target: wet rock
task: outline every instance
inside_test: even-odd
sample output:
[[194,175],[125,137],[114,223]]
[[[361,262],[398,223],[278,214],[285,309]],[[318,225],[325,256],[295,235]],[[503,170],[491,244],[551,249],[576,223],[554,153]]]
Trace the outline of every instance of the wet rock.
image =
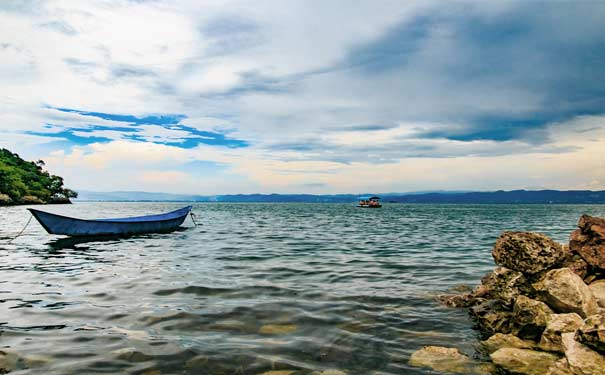
[[458,284],[451,288],[451,291],[464,294],[473,292],[473,288],[467,284]]
[[259,334],[274,335],[283,335],[291,333],[297,330],[299,328],[293,324],[268,324],[262,326],[259,330]]
[[527,232],[503,232],[496,242],[492,254],[496,264],[517,271],[527,274],[535,274],[546,270],[552,268],[562,260],[565,255],[563,251],[562,246],[543,234]]
[[184,367],[188,369],[202,368],[203,367],[207,365],[209,361],[208,357],[203,355],[198,355],[186,361]]
[[601,307],[605,307],[605,280],[600,279],[589,284],[588,286],[594,296],[596,300],[598,305]]
[[298,371],[294,370],[273,370],[265,372],[259,375],[291,375],[296,373]]
[[512,320],[511,322],[512,313],[501,300],[488,300],[480,304],[472,307],[469,311],[470,315],[477,324],[479,329],[490,334],[499,333],[512,333]]
[[604,354],[605,352],[605,316],[598,314],[587,318],[577,332],[575,339],[590,348]]
[[570,243],[570,247],[571,251],[579,254],[588,264],[602,269],[605,268],[605,219],[594,217],[587,215],[583,215],[580,219],[578,225],[579,228],[571,234]]
[[52,360],[52,358],[48,356],[42,355],[35,355],[31,354],[33,355],[27,355],[22,358],[22,360],[24,364],[27,368],[31,368],[42,367],[48,365]]
[[508,306],[512,306],[516,298],[521,294],[528,295],[533,295],[533,287],[521,272],[516,271],[503,267],[498,267],[486,275],[481,279],[482,285],[475,290],[474,294],[477,298],[496,299],[503,301]]
[[549,353],[526,349],[510,348],[502,348],[491,354],[490,357],[496,366],[509,372],[517,374],[530,375],[544,375],[554,364],[560,358],[557,356]]
[[319,372],[315,372],[314,375],[348,375],[344,372],[339,370],[333,369],[327,369],[329,370],[324,370]]
[[124,348],[113,351],[112,354],[118,359],[119,359],[131,362],[145,362],[153,359],[154,357],[152,355],[148,355],[139,351],[134,348]]
[[525,296],[521,295],[516,300],[514,305],[512,318],[514,326],[514,332],[521,338],[535,340],[539,339],[551,318],[554,313],[545,303],[531,299]]
[[540,281],[534,284],[534,288],[539,292],[539,299],[544,301],[554,310],[561,313],[574,312],[585,318],[597,312],[597,304],[595,298],[590,290],[580,277],[567,268],[562,268],[548,271]]
[[437,298],[440,304],[450,307],[457,308],[465,308],[470,307],[485,301],[485,299],[475,297],[475,295],[468,293],[470,294],[446,294],[438,295]]
[[566,314],[555,314],[551,316],[551,319],[541,337],[539,344],[539,348],[546,351],[563,352],[561,337],[563,333],[574,332],[583,325],[583,320],[577,313],[568,313]]
[[574,339],[575,333],[564,333],[562,336],[562,343],[567,361],[573,373],[577,375],[605,375],[605,357],[582,344]]
[[574,375],[566,359],[562,358],[554,363],[547,371],[545,375]]
[[409,365],[417,367],[429,368],[436,371],[463,374],[477,374],[475,375],[488,374],[489,368],[472,360],[467,356],[455,348],[450,348],[434,346],[425,346],[425,347],[413,353],[410,358]]
[[0,373],[5,373],[10,372],[18,368],[19,356],[17,353],[10,350],[0,350]]
[[488,338],[487,340],[481,341],[481,346],[484,351],[490,354],[502,348],[504,348],[535,349],[537,344],[533,341],[520,339],[516,336],[509,334],[496,333]]

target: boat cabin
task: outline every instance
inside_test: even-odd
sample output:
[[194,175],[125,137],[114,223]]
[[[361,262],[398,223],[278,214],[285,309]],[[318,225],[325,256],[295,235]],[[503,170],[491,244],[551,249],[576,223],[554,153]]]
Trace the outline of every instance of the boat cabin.
[[380,202],[380,197],[376,196],[371,196],[369,197],[360,197],[358,202],[357,207],[364,208],[378,208],[382,207],[381,203]]

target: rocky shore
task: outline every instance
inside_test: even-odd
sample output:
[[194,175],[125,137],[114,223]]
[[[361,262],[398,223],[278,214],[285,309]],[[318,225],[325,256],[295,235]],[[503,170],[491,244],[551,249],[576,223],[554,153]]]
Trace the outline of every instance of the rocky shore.
[[464,374],[588,375],[605,375],[605,219],[584,215],[579,220],[578,229],[571,233],[569,245],[562,245],[541,234],[526,232],[505,232],[498,238],[492,252],[497,268],[483,277],[480,284],[471,293],[439,296],[440,302],[452,307],[468,308],[471,316],[484,339],[477,349],[477,357],[485,360],[472,359],[455,348],[429,346],[412,353],[410,365],[429,368],[437,371]]

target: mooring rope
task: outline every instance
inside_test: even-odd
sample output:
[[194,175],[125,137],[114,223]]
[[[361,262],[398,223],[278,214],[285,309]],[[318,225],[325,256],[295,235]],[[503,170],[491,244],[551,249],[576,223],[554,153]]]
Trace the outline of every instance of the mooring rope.
[[9,240],[8,243],[12,243],[12,241],[13,241],[23,234],[26,229],[30,223],[33,217],[31,214],[26,224],[20,232],[14,237]]
[[197,223],[195,217],[196,219],[196,215],[192,212],[190,212],[190,215],[192,220],[194,224],[194,226],[198,227],[196,226],[198,225]]

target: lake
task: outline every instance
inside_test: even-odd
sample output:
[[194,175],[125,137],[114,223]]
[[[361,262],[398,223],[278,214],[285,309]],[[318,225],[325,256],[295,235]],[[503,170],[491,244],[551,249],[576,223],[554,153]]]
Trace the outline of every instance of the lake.
[[[436,373],[408,366],[409,354],[425,345],[455,346],[472,356],[479,339],[465,310],[440,307],[433,298],[461,284],[476,285],[482,276],[494,267],[490,249],[503,230],[540,231],[565,244],[582,213],[605,217],[605,206],[571,205],[409,205],[387,204],[381,209],[358,209],[348,204],[258,204],[206,203],[193,205],[200,225],[195,228],[189,218],[178,232],[103,241],[83,242],[46,234],[34,219],[23,235],[10,244],[6,238],[19,232],[30,216],[24,207],[0,207],[0,346],[16,351],[22,357],[16,368],[34,367],[41,373],[224,374],[260,374],[274,370],[297,370],[291,374],[331,373],[336,374],[432,374]],[[43,210],[81,218],[135,216],[172,210],[186,204],[172,203],[82,203],[62,206],[43,206]]]

